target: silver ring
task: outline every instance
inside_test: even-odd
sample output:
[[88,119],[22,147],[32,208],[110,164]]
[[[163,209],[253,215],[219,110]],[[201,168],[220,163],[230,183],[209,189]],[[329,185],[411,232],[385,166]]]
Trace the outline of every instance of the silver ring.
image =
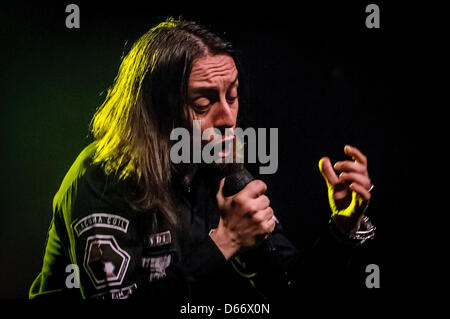
[[369,192],[371,192],[373,190],[374,186],[374,184],[372,184],[368,191]]

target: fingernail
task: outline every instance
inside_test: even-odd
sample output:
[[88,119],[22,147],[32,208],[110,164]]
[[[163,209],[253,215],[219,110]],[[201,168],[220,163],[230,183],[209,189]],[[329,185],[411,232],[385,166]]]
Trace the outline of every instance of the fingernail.
[[347,151],[349,147],[347,144],[344,148],[344,153],[348,154],[347,153]]
[[349,188],[353,189],[353,183],[349,185]]

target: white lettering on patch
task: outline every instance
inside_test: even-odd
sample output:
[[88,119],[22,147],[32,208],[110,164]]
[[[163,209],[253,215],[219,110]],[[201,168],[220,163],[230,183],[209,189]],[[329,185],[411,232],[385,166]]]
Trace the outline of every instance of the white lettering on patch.
[[151,247],[156,247],[166,245],[171,243],[172,242],[170,230],[167,230],[167,231],[159,233],[149,235],[148,240],[148,246]]
[[117,215],[104,213],[94,213],[83,218],[76,223],[73,227],[78,237],[84,232],[92,228],[96,227],[100,227],[114,229],[121,231],[126,233],[129,225],[129,220]]
[[120,289],[112,289],[106,292],[99,294],[94,295],[89,298],[108,299],[128,299],[131,295],[137,288],[137,287],[136,283],[135,283],[131,285]]

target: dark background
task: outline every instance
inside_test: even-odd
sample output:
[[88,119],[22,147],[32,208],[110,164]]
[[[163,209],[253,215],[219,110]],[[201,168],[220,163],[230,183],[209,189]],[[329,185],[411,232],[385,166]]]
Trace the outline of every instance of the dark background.
[[[90,3],[86,1],[74,1],[81,10],[81,29],[66,29],[65,24],[67,0],[57,4],[2,4],[0,16],[1,30],[1,72],[2,194],[0,233],[0,298],[26,298],[30,284],[40,271],[47,229],[51,220],[52,199],[69,167],[82,148],[90,142],[89,123],[95,110],[101,103],[118,70],[122,55],[140,35],[169,16],[198,21],[232,42],[241,52],[249,91],[247,124],[254,127],[279,127],[279,167],[276,174],[264,176],[272,204],[290,239],[298,246],[310,246],[319,233],[320,225],[329,215],[326,188],[316,164],[322,156],[329,156],[332,162],[345,159],[344,144],[356,145],[369,158],[369,172],[375,187],[369,213],[377,226],[376,239],[354,255],[348,285],[364,293],[413,292],[417,287],[413,274],[420,271],[414,251],[420,250],[419,236],[410,222],[420,208],[420,197],[416,187],[417,162],[421,162],[424,141],[422,119],[425,109],[416,107],[423,33],[417,16],[419,11],[405,5],[398,5],[377,1],[381,15],[381,29],[366,29],[366,1],[347,1],[337,4],[306,5],[302,3],[260,2],[256,5],[228,2],[205,5],[139,3],[134,1]],[[365,266],[372,263],[379,264],[381,285],[377,292],[365,288]],[[406,229],[415,236],[404,236]]]

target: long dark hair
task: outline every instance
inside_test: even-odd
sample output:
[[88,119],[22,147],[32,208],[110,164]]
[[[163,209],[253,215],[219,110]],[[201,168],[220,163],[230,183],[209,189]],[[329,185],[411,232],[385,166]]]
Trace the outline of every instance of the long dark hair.
[[129,52],[123,59],[113,85],[108,91],[106,98],[93,117],[91,127],[97,146],[93,163],[100,163],[108,174],[113,173],[121,179],[131,179],[136,186],[137,191],[131,203],[136,210],[144,212],[159,210],[173,227],[180,222],[171,188],[171,184],[174,168],[170,160],[170,132],[173,127],[183,126],[188,118],[187,93],[190,72],[195,59],[208,55],[226,54],[236,59],[234,51],[229,43],[195,22],[176,20],[169,18],[144,34],[136,41]]

